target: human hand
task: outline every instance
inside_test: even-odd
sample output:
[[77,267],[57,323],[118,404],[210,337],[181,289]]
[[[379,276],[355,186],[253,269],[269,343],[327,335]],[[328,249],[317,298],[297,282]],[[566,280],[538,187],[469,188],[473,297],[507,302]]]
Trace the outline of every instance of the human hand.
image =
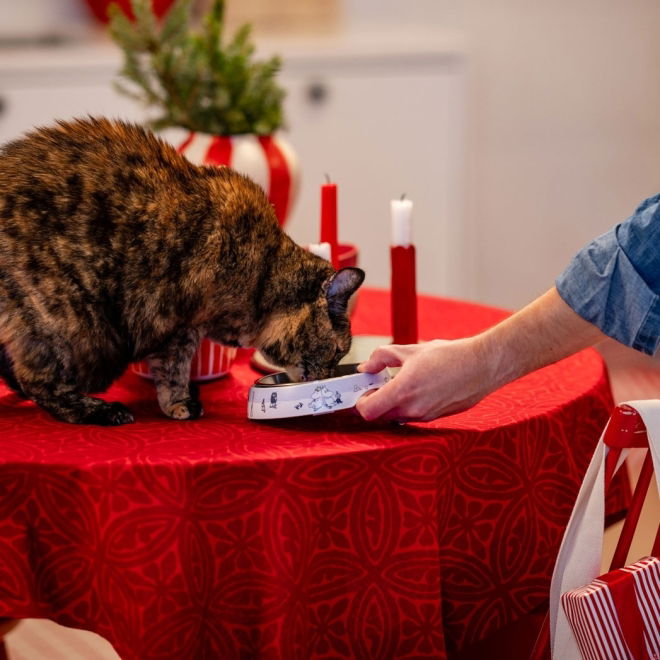
[[427,421],[468,408],[499,387],[534,370],[557,361],[606,337],[599,329],[572,310],[553,287],[526,307],[474,337],[450,341],[439,340],[413,345],[392,345],[379,347],[358,369],[362,371],[376,372],[386,367],[401,367],[399,373],[383,387],[362,397],[357,404],[357,411],[367,420],[379,418],[406,421]]
[[496,370],[489,364],[481,338],[479,336],[458,340],[438,340],[412,345],[388,345],[377,348],[366,361],[359,365],[358,371],[374,373],[386,367],[402,367],[395,377],[383,387],[364,396],[356,404],[357,409],[364,419],[371,420],[379,418],[403,421],[427,421],[469,408],[499,386]]

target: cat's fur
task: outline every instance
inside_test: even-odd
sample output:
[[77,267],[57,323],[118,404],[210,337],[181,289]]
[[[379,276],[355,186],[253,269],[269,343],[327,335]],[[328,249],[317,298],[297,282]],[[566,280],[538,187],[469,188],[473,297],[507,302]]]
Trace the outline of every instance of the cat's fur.
[[108,387],[132,361],[148,358],[155,379],[159,403],[166,416],[182,419],[200,416],[202,407],[189,382],[190,361],[203,335],[228,345],[259,347],[270,360],[289,369],[296,379],[327,378],[350,347],[350,327],[346,312],[347,300],[364,279],[360,269],[333,270],[330,264],[296,245],[279,227],[273,209],[260,187],[229,168],[195,166],[151,133],[131,124],[91,118],[40,129],[0,149],[0,373],[9,385],[63,421],[78,423],[119,424],[133,421],[125,405],[87,396]]

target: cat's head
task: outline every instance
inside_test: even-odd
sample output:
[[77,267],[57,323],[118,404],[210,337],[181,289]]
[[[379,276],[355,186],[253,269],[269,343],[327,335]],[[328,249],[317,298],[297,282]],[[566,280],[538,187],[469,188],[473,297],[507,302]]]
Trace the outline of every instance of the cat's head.
[[288,313],[278,313],[270,319],[258,342],[260,350],[269,361],[284,368],[293,381],[307,381],[331,377],[339,361],[348,353],[351,343],[350,323],[347,311],[348,299],[364,281],[364,272],[357,268],[344,268],[335,273],[323,283],[316,299]]

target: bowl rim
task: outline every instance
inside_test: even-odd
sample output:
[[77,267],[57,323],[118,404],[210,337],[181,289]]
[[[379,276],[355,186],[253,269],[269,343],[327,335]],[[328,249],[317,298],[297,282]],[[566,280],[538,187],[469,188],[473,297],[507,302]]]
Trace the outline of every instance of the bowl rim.
[[356,371],[359,363],[338,364],[335,370],[338,374],[330,378],[296,382],[291,380],[286,372],[278,372],[264,376],[256,380],[253,387],[260,388],[287,387],[305,385],[312,383],[323,383],[332,382],[361,372]]

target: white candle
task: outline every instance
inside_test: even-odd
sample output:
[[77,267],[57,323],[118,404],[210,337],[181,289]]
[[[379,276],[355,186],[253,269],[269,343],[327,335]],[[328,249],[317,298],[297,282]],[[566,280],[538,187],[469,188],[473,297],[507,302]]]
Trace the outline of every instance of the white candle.
[[411,244],[411,227],[412,201],[407,199],[391,200],[391,245],[407,247]]
[[319,244],[313,243],[309,245],[309,251],[317,256],[322,258],[328,261],[331,261],[331,247],[329,242],[317,243]]

